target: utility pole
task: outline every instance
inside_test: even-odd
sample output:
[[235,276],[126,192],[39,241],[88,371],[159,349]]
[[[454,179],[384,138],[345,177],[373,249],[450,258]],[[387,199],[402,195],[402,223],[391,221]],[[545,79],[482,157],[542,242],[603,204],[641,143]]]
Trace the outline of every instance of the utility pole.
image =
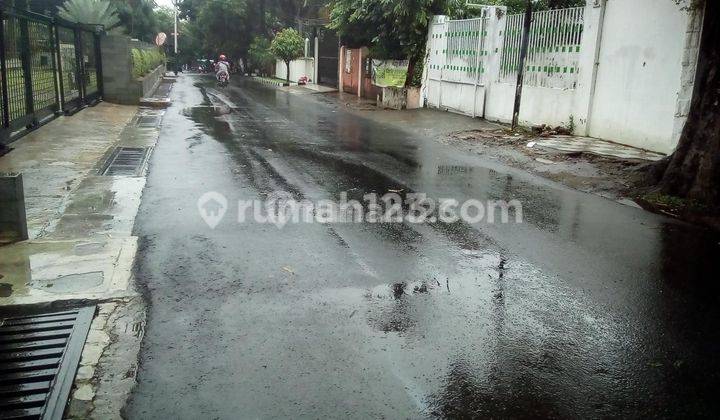
[[174,10],[174,34],[173,32],[174,38],[174,52],[177,60],[178,48],[178,14],[179,0],[173,0]]
[[519,115],[521,102],[523,83],[525,68],[525,63],[529,42],[529,35],[532,19],[532,0],[527,0],[527,4],[524,18],[523,33],[519,60],[519,64],[517,82],[512,121],[512,129],[515,130],[518,125]]

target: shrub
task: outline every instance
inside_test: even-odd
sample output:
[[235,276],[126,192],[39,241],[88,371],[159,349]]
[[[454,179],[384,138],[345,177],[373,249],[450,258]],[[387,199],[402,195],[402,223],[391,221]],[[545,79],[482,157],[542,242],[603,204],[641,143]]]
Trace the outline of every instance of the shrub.
[[149,49],[145,50],[137,49],[132,49],[131,52],[133,64],[133,77],[138,78],[143,77],[165,62],[166,58],[164,54],[157,50]]

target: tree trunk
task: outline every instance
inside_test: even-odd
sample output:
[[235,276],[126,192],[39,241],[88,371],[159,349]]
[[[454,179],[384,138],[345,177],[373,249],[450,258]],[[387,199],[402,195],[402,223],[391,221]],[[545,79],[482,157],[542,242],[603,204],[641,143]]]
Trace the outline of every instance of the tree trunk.
[[687,121],[675,152],[661,165],[666,165],[661,172],[659,183],[660,191],[666,194],[692,200],[716,210],[720,209],[720,1],[708,0],[706,4],[693,96]]
[[407,87],[411,86],[412,81],[414,77],[416,65],[416,59],[411,58],[408,65],[407,78],[406,77],[405,87]]
[[[425,60],[426,56],[427,48],[427,42],[426,38],[423,38],[423,42],[418,43],[413,53],[409,58],[409,62],[407,76],[405,84],[405,88],[411,86],[417,69],[417,63],[421,60]],[[424,27],[420,30],[423,34],[427,34],[430,26],[431,20],[429,17],[424,23]]]
[[288,86],[290,83],[290,61],[286,61],[286,70],[287,70],[286,75],[286,79]]
[[408,69],[405,87],[411,86],[418,66],[417,65],[418,62],[425,59],[426,48],[426,44],[424,43],[418,47],[413,54],[409,59]]

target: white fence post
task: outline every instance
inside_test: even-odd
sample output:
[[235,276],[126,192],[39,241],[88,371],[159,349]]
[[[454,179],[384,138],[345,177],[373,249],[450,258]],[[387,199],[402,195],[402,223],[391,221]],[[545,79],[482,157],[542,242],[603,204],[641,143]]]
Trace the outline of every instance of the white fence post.
[[588,1],[584,11],[583,30],[583,35],[580,48],[578,79],[573,107],[574,111],[573,116],[575,124],[575,134],[588,136],[590,127],[589,121],[591,117],[598,67],[598,56],[601,45],[603,20],[606,4],[605,0]]
[[319,40],[318,36],[314,36],[314,59],[313,64],[313,83],[318,84],[318,80],[319,70],[318,66],[319,64]]
[[492,52],[490,53],[487,65],[488,69],[485,78],[487,86],[498,82],[500,75],[500,67],[504,30],[506,26],[507,13],[506,12],[506,7],[489,7],[488,18],[488,50]]
[[343,86],[344,82],[343,78],[345,67],[345,52],[346,46],[339,46],[339,55],[338,78],[338,88],[339,92],[343,93]]
[[494,87],[500,80],[504,34],[506,26],[507,16],[507,8],[504,6],[486,6],[487,12],[486,26],[488,35],[486,39],[486,49],[488,52],[486,63],[486,71],[484,75],[484,87],[485,91],[483,107],[482,118],[486,117],[488,99],[492,96]]

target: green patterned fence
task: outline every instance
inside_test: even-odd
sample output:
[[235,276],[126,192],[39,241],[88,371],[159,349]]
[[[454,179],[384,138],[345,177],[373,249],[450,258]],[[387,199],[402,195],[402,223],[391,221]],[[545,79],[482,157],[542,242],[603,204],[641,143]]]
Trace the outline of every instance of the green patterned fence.
[[[583,28],[584,8],[579,7],[538,12],[533,13],[533,18],[529,34],[529,46],[525,64],[524,84],[532,86],[572,89],[576,87],[577,82],[578,66]],[[521,48],[524,14],[508,15],[503,40],[502,57],[500,69],[500,81],[511,83],[516,82]]]

